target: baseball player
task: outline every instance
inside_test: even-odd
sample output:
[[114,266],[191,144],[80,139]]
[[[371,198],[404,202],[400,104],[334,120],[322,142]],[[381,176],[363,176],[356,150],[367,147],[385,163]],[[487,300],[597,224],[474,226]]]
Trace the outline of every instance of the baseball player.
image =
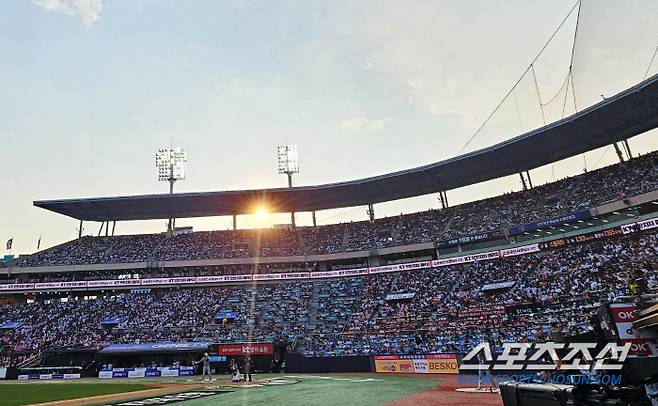
[[212,380],[209,357],[207,351],[199,361],[195,362],[195,366],[197,364],[203,364],[202,381],[203,382],[205,381],[206,373],[210,382],[211,381],[212,383]]

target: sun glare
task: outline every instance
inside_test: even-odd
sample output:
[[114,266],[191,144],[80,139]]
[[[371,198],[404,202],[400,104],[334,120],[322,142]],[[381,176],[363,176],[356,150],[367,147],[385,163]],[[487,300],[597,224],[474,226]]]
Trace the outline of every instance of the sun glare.
[[267,216],[267,212],[264,207],[263,209],[262,206],[260,209],[259,207],[255,213],[256,219],[261,222],[265,220]]

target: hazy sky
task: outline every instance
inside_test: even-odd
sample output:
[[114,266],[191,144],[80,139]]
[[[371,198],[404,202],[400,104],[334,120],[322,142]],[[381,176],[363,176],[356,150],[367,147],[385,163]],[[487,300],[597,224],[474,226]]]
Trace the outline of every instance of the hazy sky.
[[[177,192],[286,186],[286,178],[276,174],[276,146],[286,142],[298,144],[301,172],[294,183],[306,185],[370,176],[454,157],[523,71],[573,5],[575,1],[420,1],[295,1],[5,0],[0,7],[0,136],[4,174],[0,204],[0,243],[14,236],[14,254],[34,252],[40,234],[44,248],[76,237],[77,221],[32,207],[32,200],[167,192],[167,184],[158,182],[153,160],[156,148],[172,143],[188,150],[188,179],[176,185]],[[584,107],[642,80],[658,41],[658,2],[652,0],[622,1],[584,1],[573,68],[578,108]],[[534,84],[527,75],[491,122],[470,145],[468,151],[504,140],[541,124]],[[573,112],[573,101],[558,91],[568,69],[576,16],[575,12],[535,66],[543,101],[558,95],[545,109],[551,121]],[[533,171],[535,185],[615,161],[615,154],[608,148]],[[521,188],[517,176],[447,193],[452,204]],[[378,217],[439,207],[435,195],[376,205]],[[366,219],[365,207],[318,212],[319,223]],[[164,221],[118,223],[117,233],[158,232],[165,228]],[[231,218],[179,220],[176,225],[192,225],[197,229],[226,229]],[[657,149],[656,132],[630,140],[635,153]],[[239,217],[240,226],[251,227],[289,221],[286,215],[273,215],[260,225],[250,216]],[[99,224],[87,223],[84,234],[97,233]],[[310,214],[298,214],[298,224],[310,224]],[[648,74],[658,72],[656,60]]]

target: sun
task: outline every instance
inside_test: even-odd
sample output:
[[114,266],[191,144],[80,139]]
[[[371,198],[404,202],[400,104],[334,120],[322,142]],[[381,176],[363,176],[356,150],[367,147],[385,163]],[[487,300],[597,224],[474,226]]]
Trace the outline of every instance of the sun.
[[255,213],[256,219],[260,222],[264,221],[265,220],[267,216],[267,212],[266,209],[261,207],[262,208],[258,208]]

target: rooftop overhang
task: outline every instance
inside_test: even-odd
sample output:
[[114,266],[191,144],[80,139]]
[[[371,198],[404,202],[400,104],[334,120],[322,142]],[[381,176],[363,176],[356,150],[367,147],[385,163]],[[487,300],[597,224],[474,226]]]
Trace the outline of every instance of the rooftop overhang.
[[373,177],[337,183],[298,187],[210,192],[145,195],[34,201],[35,206],[81,220],[90,221],[114,221],[217,216],[252,213],[257,206],[266,206],[270,212],[302,212],[365,205],[424,195],[457,188],[533,169],[638,135],[658,127],[658,74],[636,85],[571,116],[489,147],[442,161],[415,168]]

